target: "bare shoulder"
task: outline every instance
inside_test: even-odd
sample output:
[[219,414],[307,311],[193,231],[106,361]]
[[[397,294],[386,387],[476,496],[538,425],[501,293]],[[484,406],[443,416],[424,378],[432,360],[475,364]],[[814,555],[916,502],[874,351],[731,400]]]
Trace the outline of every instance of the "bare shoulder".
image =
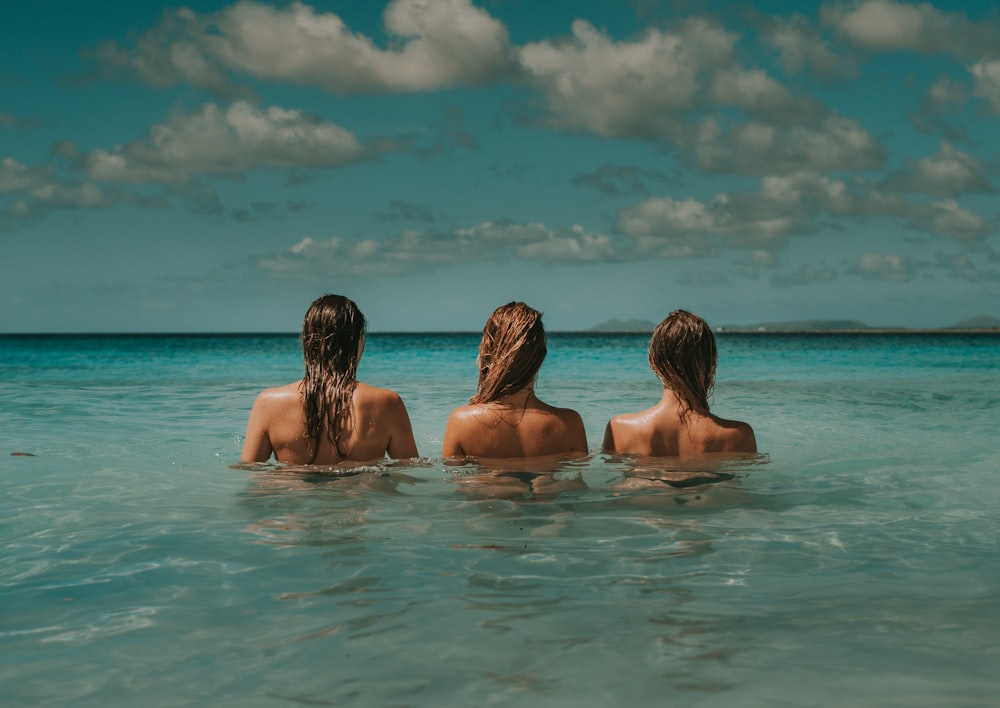
[[742,421],[715,419],[721,431],[720,437],[725,442],[725,452],[757,452],[755,435],[753,429],[748,423]]
[[553,407],[552,412],[564,422],[570,425],[583,424],[582,417],[576,410],[569,408],[557,408]]
[[469,422],[477,419],[483,407],[469,404],[454,408],[449,415],[448,424],[460,424]]
[[603,449],[608,452],[622,451],[631,449],[635,443],[635,431],[645,412],[625,413],[612,416],[606,425],[603,445]]
[[269,407],[285,405],[293,401],[297,406],[301,398],[301,390],[300,386],[301,382],[295,382],[286,385],[275,387],[265,389],[258,394],[255,404]]
[[402,403],[402,399],[396,392],[389,389],[372,386],[361,382],[357,382],[355,390],[355,395],[358,401],[364,403],[369,403],[377,405],[390,406]]
[[641,411],[643,412],[625,413],[612,416],[608,423],[616,428],[623,427],[630,427],[635,425],[642,419],[648,415],[648,411]]

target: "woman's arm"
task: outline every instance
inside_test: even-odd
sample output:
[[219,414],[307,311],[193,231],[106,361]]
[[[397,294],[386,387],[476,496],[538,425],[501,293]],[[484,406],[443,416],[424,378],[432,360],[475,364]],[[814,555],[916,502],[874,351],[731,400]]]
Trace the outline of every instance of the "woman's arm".
[[241,458],[242,463],[267,462],[271,457],[273,450],[268,432],[269,422],[269,415],[266,392],[257,396],[249,416]]
[[450,415],[446,425],[442,448],[442,457],[447,458],[465,457],[465,453],[460,442],[462,425],[460,417],[458,414],[460,409],[455,409]]
[[412,430],[411,422],[405,405],[400,397],[394,394],[394,400],[390,408],[390,435],[386,452],[392,459],[402,459],[415,458],[419,455]]

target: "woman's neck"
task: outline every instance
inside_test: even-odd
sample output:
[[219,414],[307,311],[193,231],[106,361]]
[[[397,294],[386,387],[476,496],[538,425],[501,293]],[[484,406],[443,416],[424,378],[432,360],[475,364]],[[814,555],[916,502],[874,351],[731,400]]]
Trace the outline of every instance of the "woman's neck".
[[526,406],[528,402],[534,395],[533,385],[530,384],[518,390],[489,402],[501,405],[518,408],[522,408]]
[[682,414],[682,412],[687,411],[701,415],[710,415],[709,409],[696,405],[689,409],[683,399],[676,394],[674,390],[667,386],[664,386],[660,404],[666,408],[678,411],[678,414]]

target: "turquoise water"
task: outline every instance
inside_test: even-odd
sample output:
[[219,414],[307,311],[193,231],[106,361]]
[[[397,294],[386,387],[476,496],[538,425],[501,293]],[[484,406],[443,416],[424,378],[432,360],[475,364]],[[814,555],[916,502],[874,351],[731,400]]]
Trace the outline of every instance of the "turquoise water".
[[541,399],[581,411],[594,455],[560,471],[588,485],[553,497],[475,500],[439,457],[446,414],[473,393],[477,337],[473,335],[370,335],[360,378],[399,391],[409,409],[423,460],[411,466],[387,465],[344,479],[235,468],[246,418],[256,391],[302,375],[295,337],[0,337],[0,685],[8,705],[349,705],[522,706],[692,705],[995,706],[1000,648],[1000,445],[995,434],[1000,407],[1000,336],[722,336],[715,411],[753,424],[763,457],[731,465],[734,480],[687,489],[621,489],[628,463],[597,452],[608,415],[651,405],[660,395],[646,364],[644,336],[552,335],[537,389]]

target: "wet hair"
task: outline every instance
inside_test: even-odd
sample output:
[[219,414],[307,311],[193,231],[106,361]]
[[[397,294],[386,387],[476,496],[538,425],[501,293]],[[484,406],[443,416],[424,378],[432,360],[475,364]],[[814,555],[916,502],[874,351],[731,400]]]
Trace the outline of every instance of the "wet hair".
[[360,357],[360,348],[366,332],[366,320],[354,302],[340,295],[327,294],[313,301],[304,318],[301,336],[305,365],[305,375],[303,380],[304,409],[306,421],[306,437],[310,440],[311,460],[318,454],[321,437],[325,431],[330,442],[341,455],[340,437],[350,416],[353,395],[357,382],[357,369]]
[[541,319],[542,314],[522,302],[512,302],[496,309],[487,321],[484,329],[479,351],[479,375],[477,392],[469,401],[473,404],[490,402],[516,392],[532,383],[547,353],[545,334]]
[[709,411],[708,398],[713,391],[717,359],[716,341],[711,329],[703,319],[684,310],[675,310],[656,327],[651,338],[648,351],[649,364],[664,384],[674,392],[683,404],[682,419],[692,410]]

